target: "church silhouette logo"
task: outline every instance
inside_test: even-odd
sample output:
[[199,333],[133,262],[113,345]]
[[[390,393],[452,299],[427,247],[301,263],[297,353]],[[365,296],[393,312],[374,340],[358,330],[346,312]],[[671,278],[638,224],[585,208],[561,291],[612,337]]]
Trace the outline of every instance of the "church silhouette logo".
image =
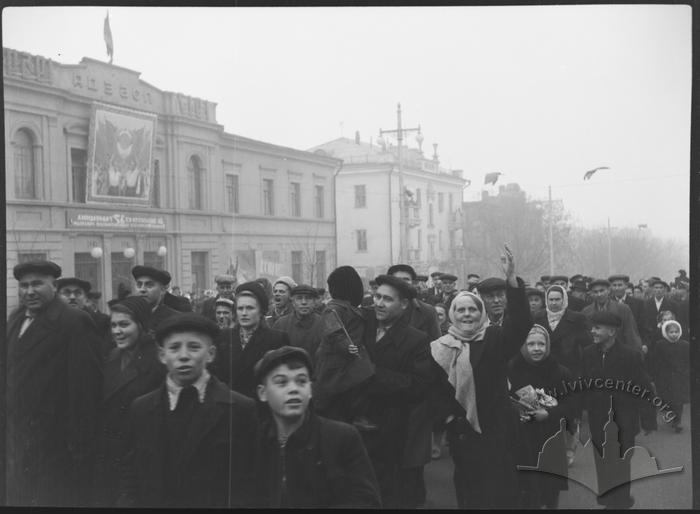
[[602,456],[598,453],[591,438],[582,446],[578,445],[573,459],[579,466],[568,467],[566,458],[562,458],[566,453],[566,419],[560,419],[560,428],[556,433],[546,440],[538,457],[537,466],[517,465],[518,470],[543,472],[564,477],[577,482],[589,489],[599,496],[622,484],[642,478],[683,471],[683,466],[660,470],[655,459],[645,448],[638,446],[631,447],[621,457],[620,452],[619,429],[613,418],[614,413],[611,396],[611,406],[608,412],[608,420],[604,427],[605,438],[602,447]]

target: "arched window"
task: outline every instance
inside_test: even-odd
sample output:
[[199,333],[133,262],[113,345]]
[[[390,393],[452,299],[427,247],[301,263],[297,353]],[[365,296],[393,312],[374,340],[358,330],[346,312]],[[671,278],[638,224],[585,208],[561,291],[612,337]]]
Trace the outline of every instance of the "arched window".
[[17,131],[14,140],[14,159],[15,181],[15,198],[23,198],[32,199],[36,198],[36,172],[34,154],[34,139],[31,133],[26,129],[21,129]]
[[201,210],[203,205],[203,187],[204,171],[200,160],[198,156],[191,156],[188,163],[188,205],[189,209],[197,210]]

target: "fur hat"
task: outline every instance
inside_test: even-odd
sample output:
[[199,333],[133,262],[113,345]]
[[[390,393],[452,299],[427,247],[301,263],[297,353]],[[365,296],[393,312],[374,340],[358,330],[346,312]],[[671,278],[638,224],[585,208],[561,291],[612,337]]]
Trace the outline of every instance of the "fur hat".
[[332,271],[327,279],[328,289],[332,298],[347,301],[354,306],[358,306],[362,301],[364,294],[364,286],[361,278],[355,269],[350,266],[341,266]]

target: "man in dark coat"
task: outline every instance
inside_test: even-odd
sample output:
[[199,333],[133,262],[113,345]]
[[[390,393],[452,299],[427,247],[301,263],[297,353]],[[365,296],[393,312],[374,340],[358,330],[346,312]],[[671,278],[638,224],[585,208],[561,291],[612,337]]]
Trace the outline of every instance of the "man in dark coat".
[[7,389],[5,477],[7,505],[70,507],[91,505],[90,490],[97,411],[101,382],[98,350],[100,342],[94,322],[86,312],[68,306],[56,296],[55,279],[61,275],[61,268],[51,261],[35,261],[16,265],[13,272],[18,281],[20,305],[9,317],[7,328]]
[[217,293],[215,297],[208,298],[202,303],[201,312],[202,315],[216,322],[215,310],[216,300],[222,297],[230,299],[233,299],[233,295],[237,282],[236,276],[225,274],[222,275],[217,275],[215,278]]
[[323,336],[321,320],[321,316],[314,311],[315,304],[318,294],[317,289],[305,284],[299,284],[291,290],[293,312],[281,317],[272,325],[273,329],[286,333],[292,346],[303,348],[314,357]]
[[[92,318],[96,326],[101,337],[107,339],[110,337],[110,317],[96,310],[92,310],[88,308],[88,295],[91,290],[91,283],[74,277],[67,277],[56,280],[56,287],[59,297],[71,307],[80,309],[88,313]],[[102,345],[99,351],[104,352],[105,345]]]
[[[585,380],[592,380],[591,385],[585,392],[584,404],[587,411],[592,440],[597,452],[608,459],[596,459],[596,470],[600,481],[606,472],[606,460],[610,459],[618,464],[615,478],[625,483],[598,497],[598,503],[608,508],[619,509],[631,508],[635,501],[630,495],[629,472],[629,459],[620,463],[619,459],[626,450],[634,446],[635,438],[639,431],[639,414],[641,402],[650,400],[653,389],[650,378],[644,369],[641,353],[620,343],[617,339],[617,334],[622,326],[622,320],[614,313],[607,311],[596,311],[589,317],[592,325],[591,331],[594,344],[585,349],[583,355],[583,376]],[[614,421],[620,431],[615,435],[615,427],[608,422]],[[602,455],[604,450],[608,455]]]
[[168,306],[163,301],[167,291],[167,287],[171,280],[171,276],[169,272],[148,266],[137,265],[132,268],[132,275],[135,281],[134,286],[134,294],[145,297],[151,306],[152,312],[147,329],[154,332],[163,321],[168,318],[173,316],[177,316],[182,313]]
[[434,306],[436,304],[442,302],[442,283],[440,277],[442,276],[442,272],[436,271],[432,273],[431,272],[430,277],[432,282],[432,286],[427,289],[424,300],[427,303]]
[[619,317],[622,321],[622,325],[615,338],[622,344],[641,352],[642,342],[636,326],[632,312],[626,304],[611,300],[609,296],[610,286],[609,280],[601,279],[597,279],[590,283],[590,291],[593,302],[584,308],[582,312],[589,320],[594,312],[607,311],[612,313]]
[[262,428],[261,470],[263,506],[272,508],[379,508],[381,504],[375,474],[360,436],[351,425],[317,416],[310,407],[313,366],[308,353],[301,348],[285,346],[266,353],[256,366],[255,371],[258,384],[258,399],[270,408],[265,409]]
[[643,318],[644,320],[644,303],[630,295],[626,294],[629,283],[629,276],[622,274],[617,274],[609,277],[608,280],[610,283],[610,297],[612,301],[617,301],[621,303],[625,303],[631,310],[639,333],[641,337],[644,333]]
[[429,336],[411,326],[403,314],[416,294],[415,288],[399,278],[387,275],[377,277],[378,288],[374,308],[368,310],[366,317],[368,323],[365,332],[364,343],[375,367],[375,375],[369,379],[363,389],[370,403],[370,417],[378,427],[376,431],[362,433],[379,482],[384,508],[407,508],[415,506],[415,494],[405,489],[413,487],[413,482],[404,483],[402,473],[411,411],[428,396],[434,377],[429,351]]
[[206,367],[215,358],[216,350],[213,342],[219,330],[214,322],[194,313],[185,313],[162,322],[156,333],[159,357],[168,370],[167,378],[158,389],[136,399],[131,405],[121,493],[119,507],[201,508],[241,508],[257,506],[258,448],[259,428],[254,401],[230,389],[208,373]]
[[669,287],[663,280],[655,279],[650,281],[650,286],[653,293],[652,297],[645,301],[644,306],[644,326],[645,342],[648,344],[653,344],[657,328],[659,313],[663,311],[671,311],[677,318],[679,309],[677,303],[667,297]]

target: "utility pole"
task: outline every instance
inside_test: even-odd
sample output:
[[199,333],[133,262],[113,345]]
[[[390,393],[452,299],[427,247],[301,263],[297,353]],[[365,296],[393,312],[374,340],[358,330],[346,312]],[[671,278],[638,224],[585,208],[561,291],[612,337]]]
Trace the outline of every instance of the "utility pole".
[[397,113],[397,129],[393,130],[384,130],[380,129],[380,137],[386,134],[395,134],[397,138],[398,144],[397,158],[398,162],[397,166],[399,183],[399,209],[400,213],[399,220],[399,259],[400,263],[408,263],[407,247],[409,238],[408,235],[407,210],[406,205],[402,166],[402,144],[404,133],[416,131],[420,134],[420,125],[416,128],[410,128],[404,129],[402,125],[401,106],[398,102]]
[[548,186],[549,200],[548,204],[549,210],[549,249],[549,270],[550,276],[554,276],[554,262],[553,239],[553,213],[552,198],[551,185]]

